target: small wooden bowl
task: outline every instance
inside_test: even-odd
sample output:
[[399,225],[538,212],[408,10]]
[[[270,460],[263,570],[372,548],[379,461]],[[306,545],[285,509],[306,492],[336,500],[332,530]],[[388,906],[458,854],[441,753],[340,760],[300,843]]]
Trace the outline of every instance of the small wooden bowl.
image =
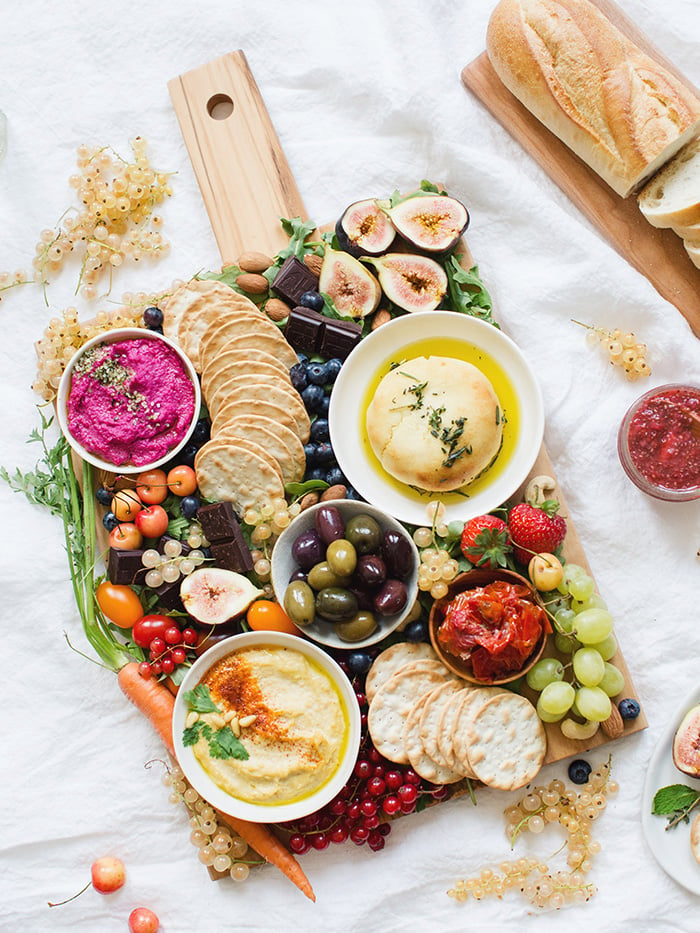
[[444,608],[458,593],[483,587],[495,581],[500,580],[513,584],[527,587],[533,602],[544,608],[540,596],[528,580],[519,574],[505,569],[475,568],[456,577],[448,587],[448,593],[441,599],[435,601],[431,609],[429,619],[429,632],[432,645],[439,658],[448,669],[464,680],[483,686],[500,685],[510,683],[524,676],[542,655],[550,628],[546,625],[534,650],[521,669],[499,679],[486,681],[477,679],[473,673],[471,663],[446,652],[438,642],[438,629],[444,617],[443,612]]

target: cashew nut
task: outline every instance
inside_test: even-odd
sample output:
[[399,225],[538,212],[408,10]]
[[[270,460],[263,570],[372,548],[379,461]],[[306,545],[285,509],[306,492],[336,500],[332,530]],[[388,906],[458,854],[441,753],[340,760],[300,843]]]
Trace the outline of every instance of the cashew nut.
[[560,725],[562,733],[566,738],[582,740],[591,738],[598,730],[600,723],[592,721],[587,721],[583,723],[579,723],[569,717],[562,721]]
[[534,506],[540,505],[550,498],[556,487],[556,483],[553,477],[543,474],[532,478],[527,485],[524,498],[527,503]]

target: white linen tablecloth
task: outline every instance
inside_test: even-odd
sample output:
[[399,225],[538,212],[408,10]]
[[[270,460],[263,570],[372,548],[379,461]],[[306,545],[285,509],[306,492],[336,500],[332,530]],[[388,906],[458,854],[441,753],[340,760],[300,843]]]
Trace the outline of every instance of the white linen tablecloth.
[[[616,631],[650,723],[648,730],[610,746],[620,791],[593,831],[604,847],[589,878],[600,890],[588,904],[542,915],[516,895],[460,905],[445,895],[455,881],[510,857],[501,814],[511,795],[480,790],[476,809],[466,798],[396,822],[381,854],[347,844],[302,857],[318,898],[311,904],[273,867],[254,872],[245,884],[213,883],[196,857],[184,808],[171,806],[158,767],[143,767],[163,752],[148,723],[123,698],[112,675],[69,650],[64,631],[88,654],[73,601],[59,522],[0,484],[2,590],[0,744],[0,931],[125,931],[130,910],[141,903],[156,910],[167,933],[243,930],[395,931],[424,930],[698,930],[698,900],[663,873],[645,844],[639,819],[646,766],[662,731],[682,700],[698,684],[700,502],[677,505],[647,499],[625,478],[616,455],[616,433],[623,413],[645,388],[682,379],[700,384],[700,344],[678,312],[626,263],[459,81],[461,68],[481,53],[492,0],[355,0],[351,3],[209,1],[95,4],[26,1],[1,8],[0,108],[7,116],[7,152],[0,164],[0,269],[27,269],[41,229],[54,226],[75,197],[68,184],[80,143],[109,145],[126,154],[131,137],[146,136],[153,164],[174,172],[173,197],[161,208],[171,252],[165,261],[117,270],[110,301],[127,291],[154,291],[219,263],[218,251],[167,90],[167,80],[240,47],[246,54],[311,217],[322,223],[334,218],[353,200],[409,189],[427,177],[467,203],[472,217],[467,239],[502,322],[538,372],[546,404],[545,440],[598,585],[616,618]],[[24,440],[37,424],[34,343],[54,313],[74,303],[86,318],[96,307],[73,297],[78,269],[70,260],[48,288],[49,307],[34,285],[4,293],[0,307],[2,465],[30,469],[39,451]],[[689,79],[700,85],[700,22],[694,0],[621,0],[621,7]],[[587,342],[570,318],[633,331],[649,345],[652,380],[631,385]],[[124,889],[106,898],[93,891],[58,909],[46,906],[80,889],[95,858],[108,852],[124,859],[129,877]],[[535,839],[533,850],[550,855],[563,841],[556,831]],[[544,770],[544,780],[565,776],[564,764]],[[596,765],[608,751],[588,756]]]

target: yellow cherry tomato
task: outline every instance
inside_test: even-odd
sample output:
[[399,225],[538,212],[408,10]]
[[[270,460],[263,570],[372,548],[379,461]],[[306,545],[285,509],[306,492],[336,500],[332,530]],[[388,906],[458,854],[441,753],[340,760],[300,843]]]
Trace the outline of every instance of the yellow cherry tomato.
[[101,610],[108,619],[120,628],[130,628],[143,616],[144,610],[138,595],[130,586],[126,585],[113,584],[108,581],[103,581],[96,589],[96,600]]
[[281,632],[296,635],[301,635],[301,631],[292,621],[280,604],[269,600],[260,599],[252,603],[247,612],[247,622],[252,630],[265,630]]

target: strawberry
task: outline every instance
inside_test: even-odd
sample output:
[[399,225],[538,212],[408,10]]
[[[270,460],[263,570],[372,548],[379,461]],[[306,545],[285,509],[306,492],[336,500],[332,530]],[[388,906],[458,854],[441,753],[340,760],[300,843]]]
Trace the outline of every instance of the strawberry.
[[460,540],[460,547],[465,557],[474,565],[481,566],[488,564],[492,568],[507,566],[507,555],[510,551],[507,523],[495,515],[487,514],[473,518],[466,522]]
[[554,553],[564,540],[567,528],[565,519],[556,513],[560,504],[554,500],[548,500],[536,507],[524,502],[515,506],[510,512],[508,522],[515,558],[521,563],[527,565],[534,554],[545,552]]

